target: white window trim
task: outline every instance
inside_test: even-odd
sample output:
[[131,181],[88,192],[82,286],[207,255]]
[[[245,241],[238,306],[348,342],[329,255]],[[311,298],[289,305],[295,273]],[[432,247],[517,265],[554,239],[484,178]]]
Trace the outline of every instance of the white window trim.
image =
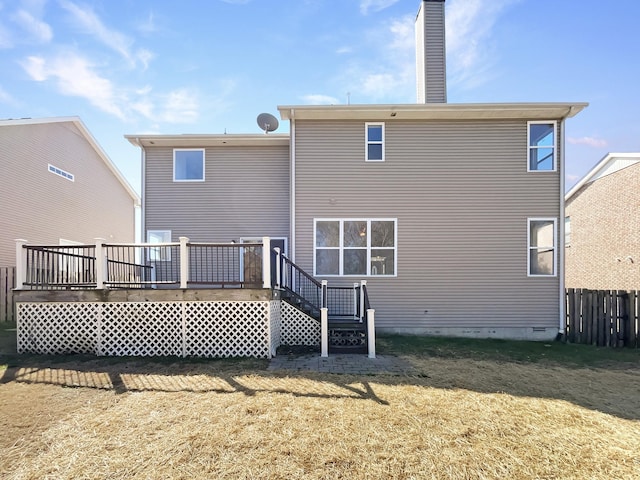
[[[314,276],[321,277],[344,278],[342,277],[355,278],[369,277],[376,278],[394,278],[398,276],[398,271],[397,267],[398,263],[398,222],[397,218],[371,218],[355,217],[353,218],[314,218],[313,235],[313,268]],[[371,275],[371,252],[372,248],[386,248],[391,250],[391,247],[371,247],[371,236],[367,235],[367,274],[343,274],[344,266],[344,251],[354,247],[344,247],[344,222],[356,222],[367,221],[367,232],[371,232],[371,221],[378,222],[390,221],[394,222],[394,275]],[[316,256],[317,244],[316,240],[317,226],[317,222],[339,222],[339,247],[320,247],[321,249],[330,250],[337,250],[340,252],[339,257],[339,274],[317,274],[316,267]]]
[[[557,134],[558,136],[557,120],[541,120],[537,121],[527,121],[527,151],[526,155],[527,163],[527,172],[536,173],[548,173],[557,172],[558,166],[558,150],[557,146],[558,144]],[[554,132],[553,153],[552,161],[554,167],[550,170],[531,169],[531,165],[530,152],[532,148],[542,148],[540,147],[532,147],[530,135],[531,131],[531,125],[536,124],[552,124]],[[550,147],[541,147],[545,149]]]
[[[527,219],[527,276],[533,278],[550,278],[557,277],[558,259],[558,219],[554,217],[532,217]],[[532,274],[531,269],[530,254],[532,249],[539,249],[542,248],[553,248],[553,274]],[[553,245],[533,247],[531,245],[531,223],[537,221],[553,222]]]
[[[146,237],[148,245],[152,243],[150,237],[153,233],[158,237],[161,233],[163,237],[168,237],[168,242],[161,242],[160,245],[164,243],[171,243],[172,234],[171,230],[147,230],[147,235]],[[151,249],[155,247],[149,247],[147,251],[147,261],[164,262],[171,262],[171,248],[167,248],[165,259],[160,254],[160,258],[152,259],[151,256]]]
[[565,240],[564,245],[566,247],[570,247],[571,245],[571,216],[567,215],[566,217],[565,215],[565,223],[564,236]]
[[[205,148],[173,148],[173,182],[182,183],[205,182],[205,171],[206,163]],[[176,151],[202,151],[202,179],[176,179]]]
[[75,181],[75,176],[72,174],[62,169],[51,164],[48,164],[48,170],[49,172],[66,179],[67,180],[73,182]]
[[[375,163],[384,162],[386,157],[385,152],[385,122],[365,122],[365,161]],[[382,126],[382,141],[369,141],[368,136],[368,130],[369,126]],[[369,151],[368,146],[371,144],[380,144],[382,147],[382,159],[369,159],[368,155]]]

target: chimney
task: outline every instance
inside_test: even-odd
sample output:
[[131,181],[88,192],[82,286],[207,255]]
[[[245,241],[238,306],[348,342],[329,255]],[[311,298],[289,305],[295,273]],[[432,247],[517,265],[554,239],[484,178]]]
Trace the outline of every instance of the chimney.
[[416,40],[416,68],[417,90],[417,103],[446,103],[446,61],[444,0],[422,0],[415,24]]

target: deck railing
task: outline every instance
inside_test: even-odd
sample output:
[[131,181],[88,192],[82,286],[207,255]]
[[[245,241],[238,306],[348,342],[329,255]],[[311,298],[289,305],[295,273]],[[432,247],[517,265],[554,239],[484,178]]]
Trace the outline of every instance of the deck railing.
[[270,237],[263,237],[263,243],[190,243],[188,237],[181,237],[178,243],[109,244],[99,241],[94,245],[63,246],[29,245],[23,239],[16,242],[16,288],[38,290],[85,288],[166,288],[171,286],[183,288],[193,285],[215,288],[233,287],[238,288],[271,288],[270,255],[263,255],[263,251],[270,251]]
[[95,245],[62,246],[58,245],[39,245],[25,248],[23,261],[24,267],[21,285],[25,288],[51,290],[70,288],[96,288],[96,268]]
[[323,283],[317,280],[310,275],[284,255],[280,253],[278,249],[275,249],[277,254],[276,267],[276,286],[282,288],[302,310],[307,310],[310,315],[319,318],[321,308],[325,307],[327,303],[327,295],[323,291]]

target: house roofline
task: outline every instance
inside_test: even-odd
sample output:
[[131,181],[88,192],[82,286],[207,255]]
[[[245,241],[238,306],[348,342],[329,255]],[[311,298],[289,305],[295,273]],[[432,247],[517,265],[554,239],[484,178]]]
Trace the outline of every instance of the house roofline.
[[262,134],[195,134],[141,135],[129,134],[124,136],[129,142],[135,146],[142,147],[172,147],[176,148],[185,147],[198,147],[221,146],[231,147],[236,146],[289,146],[289,134]]
[[565,204],[571,198],[586,184],[599,173],[608,165],[610,161],[616,158],[636,158],[640,163],[640,153],[626,152],[628,153],[614,153],[610,152],[605,155],[593,168],[566,193],[565,198]]
[[82,134],[85,139],[92,147],[111,172],[122,185],[133,200],[136,207],[140,206],[141,202],[140,198],[120,171],[100,145],[78,116],[70,116],[68,117],[28,118],[0,120],[0,127],[5,126],[33,125],[59,123],[73,123]]
[[300,119],[306,120],[342,119],[359,120],[363,119],[422,120],[443,120],[518,119],[537,120],[562,119],[572,117],[588,106],[586,102],[559,103],[480,103],[466,104],[438,103],[421,104],[353,105],[289,105],[277,106],[283,120]]

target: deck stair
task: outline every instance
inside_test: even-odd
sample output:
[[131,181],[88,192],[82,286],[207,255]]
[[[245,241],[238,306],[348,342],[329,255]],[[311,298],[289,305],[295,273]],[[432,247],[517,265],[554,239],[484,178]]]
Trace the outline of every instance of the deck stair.
[[[368,297],[366,293],[366,282],[347,287],[329,287],[308,274],[283,255],[280,255],[281,259],[279,266],[278,285],[281,290],[281,298],[302,312],[320,322],[321,318],[321,309],[324,305],[328,310],[328,345],[329,353],[368,353],[367,324],[366,312],[369,307]],[[366,305],[362,305],[361,297],[365,299]]]

